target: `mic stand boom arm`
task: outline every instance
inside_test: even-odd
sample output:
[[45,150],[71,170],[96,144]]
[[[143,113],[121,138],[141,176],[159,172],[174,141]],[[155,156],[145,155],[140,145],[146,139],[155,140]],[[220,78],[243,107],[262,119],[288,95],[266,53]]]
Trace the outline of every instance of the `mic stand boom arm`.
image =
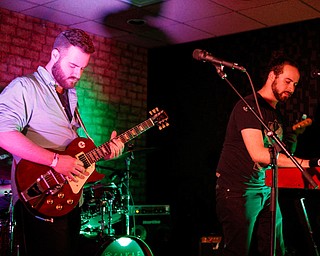
[[264,122],[260,117],[252,108],[232,84],[226,77],[227,77],[223,70],[223,65],[215,65],[217,72],[222,79],[226,81],[241,99],[245,104],[249,110],[250,110],[263,126],[267,132],[267,136],[271,139],[273,145],[269,146],[270,157],[270,161],[273,172],[272,178],[271,197],[271,222],[272,226],[271,235],[271,240],[270,255],[273,256],[275,255],[276,247],[276,236],[275,232],[276,228],[275,229],[276,223],[276,208],[278,196],[278,192],[277,179],[278,175],[277,160],[277,154],[276,150],[275,143],[279,146],[287,157],[291,159],[291,160],[297,167],[301,172],[307,181],[311,184],[314,189],[318,188],[317,184],[312,178],[302,167],[296,160],[289,152],[285,147],[283,143],[276,135]]

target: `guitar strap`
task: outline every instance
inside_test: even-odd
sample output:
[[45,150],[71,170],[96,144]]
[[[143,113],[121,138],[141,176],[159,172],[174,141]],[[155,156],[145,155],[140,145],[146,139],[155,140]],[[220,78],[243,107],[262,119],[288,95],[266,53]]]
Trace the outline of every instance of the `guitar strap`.
[[72,116],[70,108],[68,94],[68,90],[63,90],[63,93],[61,93],[57,92],[59,98],[63,106],[68,118],[71,123],[72,119]]
[[[79,122],[79,123],[86,135],[88,139],[89,139],[94,143],[93,139],[89,136],[89,135],[81,118],[80,114],[78,110],[78,107],[76,107],[75,110],[75,117]],[[30,74],[29,77],[30,78],[40,85],[39,81],[35,78],[34,74]],[[69,119],[70,121],[71,117],[71,113],[69,113],[66,112]],[[46,84],[46,83],[43,79],[41,75],[40,75],[38,71],[37,72],[44,83]],[[58,94],[60,101],[61,101],[59,94]],[[53,96],[54,97],[52,90],[51,92]],[[69,111],[70,112],[70,109],[68,105]]]
[[79,122],[79,123],[86,135],[88,139],[89,139],[94,143],[93,139],[90,137],[81,118],[78,108],[77,106],[75,109],[75,116]]

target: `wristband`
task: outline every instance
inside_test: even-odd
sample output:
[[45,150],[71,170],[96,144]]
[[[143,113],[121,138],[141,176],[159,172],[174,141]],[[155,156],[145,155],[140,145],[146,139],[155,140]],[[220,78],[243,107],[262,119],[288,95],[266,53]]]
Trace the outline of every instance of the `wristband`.
[[309,167],[319,167],[320,165],[320,159],[318,158],[313,158],[309,160]]
[[55,153],[54,152],[53,160],[51,164],[50,165],[51,169],[52,168],[56,167],[57,164],[59,159],[59,154]]

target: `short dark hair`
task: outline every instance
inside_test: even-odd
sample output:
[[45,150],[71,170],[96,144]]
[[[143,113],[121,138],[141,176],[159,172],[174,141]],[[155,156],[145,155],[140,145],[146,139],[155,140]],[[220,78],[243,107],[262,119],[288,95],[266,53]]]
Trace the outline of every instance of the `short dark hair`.
[[53,47],[55,49],[66,49],[70,47],[72,45],[80,48],[84,51],[82,52],[88,53],[90,54],[95,52],[95,49],[92,41],[88,34],[83,31],[84,30],[76,29],[70,29],[60,33],[55,40]]
[[283,50],[278,50],[280,51],[274,51],[272,54],[271,58],[267,67],[267,76],[272,70],[276,76],[279,76],[283,71],[284,64],[285,65],[289,65],[295,67],[299,70],[299,66],[298,65],[295,61],[284,54]]

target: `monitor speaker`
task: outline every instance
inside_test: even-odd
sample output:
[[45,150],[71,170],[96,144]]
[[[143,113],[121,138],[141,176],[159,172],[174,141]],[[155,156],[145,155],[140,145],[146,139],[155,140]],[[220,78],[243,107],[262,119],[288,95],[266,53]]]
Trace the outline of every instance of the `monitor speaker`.
[[154,255],[161,256],[165,256],[170,255],[171,251],[172,243],[172,237],[170,215],[168,214],[151,214],[149,215],[135,215],[131,216],[130,222],[132,227],[130,231],[131,235],[136,236],[143,240],[150,248]]

